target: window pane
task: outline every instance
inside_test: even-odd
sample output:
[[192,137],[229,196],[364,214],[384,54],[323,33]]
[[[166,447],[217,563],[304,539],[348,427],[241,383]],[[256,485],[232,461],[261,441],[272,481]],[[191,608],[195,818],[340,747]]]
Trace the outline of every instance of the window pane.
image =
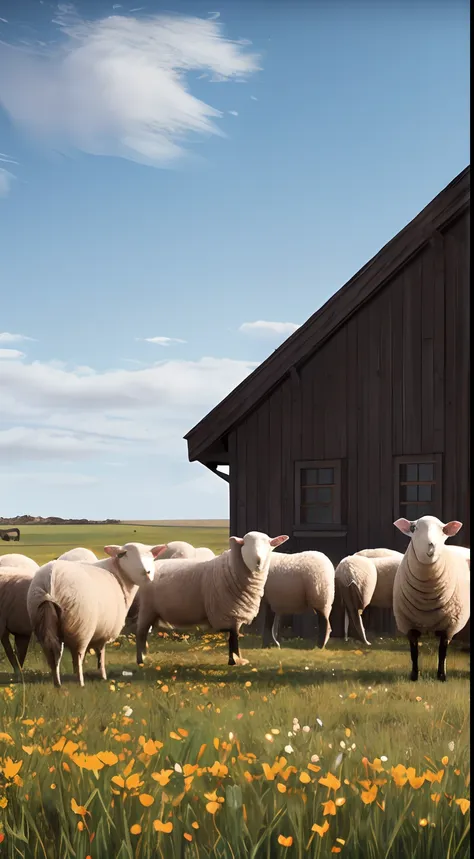
[[315,487],[310,488],[302,488],[301,495],[301,503],[305,505],[312,504],[316,503],[319,500],[318,495],[319,490]]
[[301,469],[301,486],[313,485],[317,484],[317,469]]
[[[418,500],[424,502],[432,502],[432,491],[433,487],[432,483],[427,485],[418,485]],[[412,499],[407,499],[410,500]]]
[[321,488],[321,487],[316,490],[317,494],[317,502],[331,503],[333,499],[333,487]]
[[418,479],[421,481],[434,481],[434,468],[433,463],[426,463],[424,464],[419,464],[418,469]]
[[418,479],[418,464],[414,463],[400,465],[400,480],[403,482],[407,481],[412,482],[412,481],[416,482]]
[[420,518],[421,515],[425,515],[419,512],[420,508],[417,504],[407,504],[405,505],[401,505],[401,510],[404,517],[411,521]]
[[419,488],[417,484],[413,485],[402,485],[400,488],[400,500],[403,501],[413,502],[418,500],[418,490]]
[[301,508],[301,520],[302,524],[329,524],[333,522],[332,508],[331,505],[323,504],[318,504]]
[[318,475],[317,484],[334,484],[334,468],[318,468]]

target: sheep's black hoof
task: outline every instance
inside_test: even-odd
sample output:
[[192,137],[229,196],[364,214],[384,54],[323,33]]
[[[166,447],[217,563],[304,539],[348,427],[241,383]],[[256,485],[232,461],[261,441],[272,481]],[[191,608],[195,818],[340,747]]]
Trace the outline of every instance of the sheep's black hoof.
[[233,658],[229,658],[228,663],[229,666],[235,666],[236,664],[235,660]]
[[437,676],[438,680],[442,682],[446,682],[446,674],[443,672],[438,672]]
[[410,680],[415,682],[416,681],[418,680],[419,675],[418,671],[412,670],[411,674],[410,675]]

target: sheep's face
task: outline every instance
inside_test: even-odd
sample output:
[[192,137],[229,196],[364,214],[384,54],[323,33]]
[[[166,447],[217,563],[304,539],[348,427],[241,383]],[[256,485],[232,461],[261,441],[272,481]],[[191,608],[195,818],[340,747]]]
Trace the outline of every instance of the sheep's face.
[[246,534],[244,538],[230,537],[231,541],[234,541],[241,546],[241,553],[244,563],[251,572],[259,572],[264,570],[268,567],[272,550],[289,539],[287,535],[270,538],[268,535],[261,532],[253,531]]
[[104,551],[112,557],[116,558],[122,571],[130,581],[137,585],[141,585],[146,581],[153,581],[155,572],[154,561],[167,546],[163,544],[151,547],[140,543],[128,543],[121,546],[114,545],[104,547]]
[[418,561],[423,564],[433,564],[439,559],[446,539],[455,535],[462,526],[461,522],[454,520],[445,524],[435,517],[431,516],[424,516],[411,522],[406,519],[399,519],[393,524],[403,533],[411,538],[413,548]]

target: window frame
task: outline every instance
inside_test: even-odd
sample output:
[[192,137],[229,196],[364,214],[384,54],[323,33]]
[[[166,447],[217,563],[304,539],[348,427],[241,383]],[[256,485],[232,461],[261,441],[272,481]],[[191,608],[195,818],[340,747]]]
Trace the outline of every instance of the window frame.
[[[342,524],[342,508],[341,504],[342,490],[342,463],[340,459],[333,459],[329,460],[299,460],[294,462],[294,485],[295,489],[294,504],[294,529],[305,532],[330,532],[335,531],[339,532],[346,527]],[[303,523],[301,520],[301,471],[310,468],[320,469],[325,468],[330,468],[334,469],[334,496],[333,509],[334,517],[336,521],[332,523]]]
[[403,465],[418,464],[434,464],[434,469],[433,496],[431,502],[424,503],[431,503],[433,507],[432,515],[442,518],[442,454],[420,454],[416,455],[394,456],[394,496],[393,500],[394,508],[394,519],[405,518],[401,504],[400,491],[401,486],[400,477],[400,467]]

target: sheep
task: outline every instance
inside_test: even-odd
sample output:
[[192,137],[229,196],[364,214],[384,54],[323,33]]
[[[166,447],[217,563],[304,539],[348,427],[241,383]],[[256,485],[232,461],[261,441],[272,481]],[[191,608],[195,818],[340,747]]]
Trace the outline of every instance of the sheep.
[[341,595],[345,611],[344,626],[345,640],[348,641],[349,617],[353,622],[357,635],[366,645],[371,646],[367,638],[362,618],[362,613],[370,604],[379,608],[392,608],[393,583],[398,566],[404,556],[400,553],[391,549],[381,548],[361,550],[342,559],[336,567],[335,576],[337,589]]
[[398,631],[407,636],[410,646],[412,667],[410,679],[417,682],[419,676],[418,659],[418,641],[422,633],[434,633],[439,639],[437,678],[441,681],[446,681],[446,663],[448,646],[453,636],[464,628],[470,618],[470,561],[460,552],[452,551],[444,545],[447,538],[455,536],[462,527],[462,523],[456,520],[444,523],[434,516],[424,516],[411,522],[403,517],[393,523],[401,532],[411,538],[395,577],[393,592],[393,608]]
[[318,647],[324,648],[329,638],[331,630],[329,619],[335,595],[335,573],[333,564],[326,555],[315,550],[292,554],[276,553],[271,556],[270,567],[264,593],[264,601],[266,605],[265,624],[262,645],[266,647],[272,612],[275,616],[271,629],[271,638],[276,645],[280,647],[277,637],[281,616],[285,614],[299,614],[311,609],[317,613],[319,622],[318,627]]
[[63,560],[84,562],[89,563],[93,563],[97,562],[98,558],[89,548],[78,547],[65,552],[56,559],[59,560]]
[[[184,541],[172,541],[168,543],[155,562],[155,566],[160,561],[166,559],[178,558],[185,559],[207,560],[216,557],[213,551],[205,547],[200,547],[196,548]],[[126,633],[135,633],[138,616],[139,608],[140,590],[135,596],[126,618],[125,629]]]
[[141,585],[136,637],[137,657],[138,665],[143,663],[148,630],[158,619],[176,628],[189,628],[197,625],[229,633],[229,665],[236,665],[236,660],[242,664],[238,639],[240,629],[243,624],[250,624],[258,613],[268,573],[272,550],[289,539],[285,534],[271,539],[267,534],[255,531],[247,533],[243,538],[231,536],[229,542],[230,548],[219,556],[205,561],[169,559],[157,561],[154,582]]
[[[31,624],[27,609],[27,594],[35,571],[28,567],[12,566],[8,567],[3,565],[0,568],[0,639],[10,664],[15,672],[22,668],[25,660],[32,632]],[[15,651],[11,646],[10,635],[14,635]]]
[[27,607],[32,627],[42,647],[51,670],[55,687],[60,685],[60,662],[64,646],[70,650],[80,685],[84,687],[83,664],[86,651],[92,646],[98,652],[101,678],[107,679],[105,667],[105,644],[116,638],[123,626],[126,614],[140,583],[145,579],[154,579],[154,558],[164,549],[163,545],[149,547],[139,543],[128,543],[123,546],[113,545],[104,547],[104,551],[109,557],[93,564],[60,560],[50,562],[42,567],[34,574],[27,596]]
[[2,567],[18,567],[35,571],[39,569],[39,565],[32,559],[20,553],[15,553],[13,554],[6,554],[0,557],[0,573]]

